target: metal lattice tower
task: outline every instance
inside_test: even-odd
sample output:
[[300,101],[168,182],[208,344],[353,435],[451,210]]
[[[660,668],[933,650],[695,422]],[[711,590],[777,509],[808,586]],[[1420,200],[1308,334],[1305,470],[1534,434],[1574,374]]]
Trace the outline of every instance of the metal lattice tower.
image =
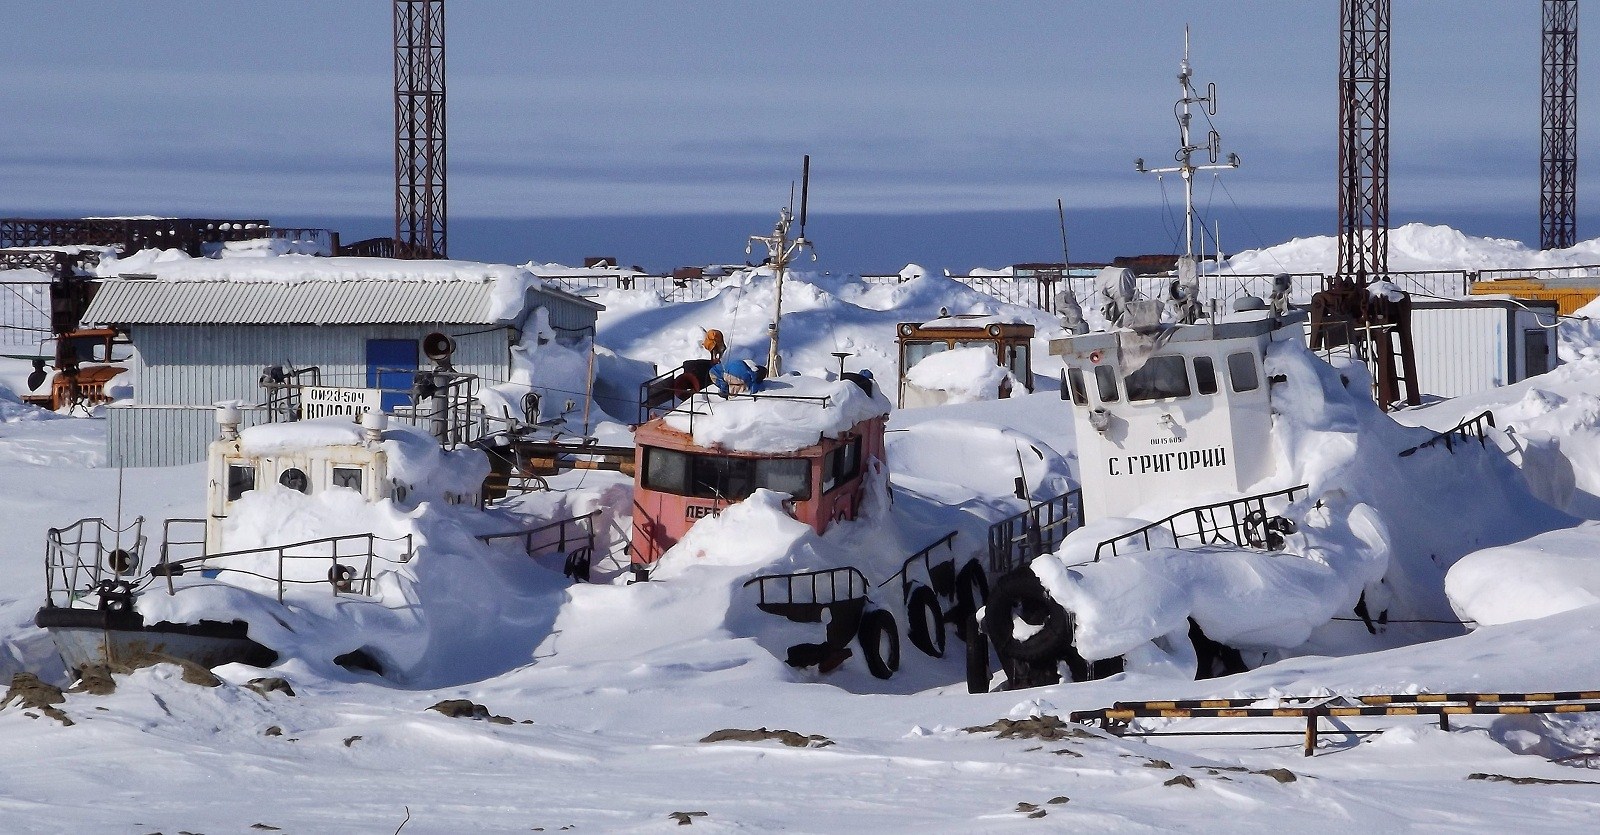
[[1543,0],[1543,49],[1541,176],[1541,249],[1571,248],[1576,242],[1578,2],[1574,0]]
[[1367,281],[1387,273],[1389,211],[1388,200],[1390,34],[1391,0],[1343,0],[1341,11],[1340,143],[1339,148],[1339,276]]
[[397,256],[414,258],[444,258],[447,251],[445,45],[444,0],[394,0],[395,85],[395,236]]

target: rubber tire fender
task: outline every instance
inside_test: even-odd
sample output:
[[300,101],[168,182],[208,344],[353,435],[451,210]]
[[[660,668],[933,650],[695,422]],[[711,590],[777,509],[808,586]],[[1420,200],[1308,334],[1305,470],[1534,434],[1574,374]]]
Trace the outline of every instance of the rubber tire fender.
[[934,658],[942,658],[946,652],[947,640],[943,614],[940,607],[937,594],[928,586],[916,585],[907,599],[908,635],[913,646]]
[[969,694],[988,693],[991,677],[989,662],[989,645],[987,639],[980,629],[976,615],[968,615],[965,624],[966,644],[966,680]]
[[889,679],[900,666],[899,634],[892,614],[882,609],[876,609],[864,614],[858,632],[858,640],[864,660],[873,676],[880,679]]
[[986,575],[980,563],[976,558],[968,561],[956,575],[955,584],[956,605],[952,613],[958,626],[957,635],[964,640],[971,640],[966,633],[965,627],[969,619],[976,616],[977,611],[984,606],[989,593],[989,587]]
[[[1023,567],[1005,574],[997,580],[987,600],[982,629],[998,655],[1026,661],[1052,661],[1061,658],[1065,652],[1071,649],[1074,627],[1073,617],[1046,593],[1037,575],[1029,568]],[[1030,620],[1043,616],[1038,630],[1026,639],[1014,638],[1013,615],[1020,608]]]

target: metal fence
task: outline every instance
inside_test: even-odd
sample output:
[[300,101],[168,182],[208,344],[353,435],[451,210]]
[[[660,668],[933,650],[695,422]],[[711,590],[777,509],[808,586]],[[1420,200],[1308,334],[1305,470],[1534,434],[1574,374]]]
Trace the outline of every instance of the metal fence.
[[53,351],[47,353],[38,347],[51,338],[51,285],[47,282],[9,282],[0,282],[0,346],[12,349],[26,348],[26,351],[10,351],[14,353],[37,353],[42,356],[49,354],[53,359]]

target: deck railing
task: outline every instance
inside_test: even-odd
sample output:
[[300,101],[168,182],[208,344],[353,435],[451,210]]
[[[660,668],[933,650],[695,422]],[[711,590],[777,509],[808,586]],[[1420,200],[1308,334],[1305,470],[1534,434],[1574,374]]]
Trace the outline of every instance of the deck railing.
[[564,574],[576,580],[587,581],[596,544],[595,519],[602,515],[599,509],[579,516],[569,517],[526,529],[494,534],[478,535],[478,539],[487,544],[510,540],[521,540],[524,553],[531,558],[559,554],[565,557]]
[[[47,531],[45,552],[46,588],[46,605],[70,607],[74,602],[92,593],[104,583],[124,581],[137,575],[146,540],[142,533],[144,518],[140,516],[121,528],[99,517],[83,519],[63,528],[52,528]],[[58,603],[57,595],[65,595]]]
[[1428,440],[1398,453],[1398,457],[1408,457],[1419,451],[1442,443],[1446,450],[1453,453],[1456,442],[1463,443],[1476,440],[1482,448],[1487,445],[1487,429],[1496,426],[1492,411],[1485,411],[1475,416],[1466,419],[1451,429],[1438,433]]
[[742,587],[757,586],[760,606],[780,604],[825,605],[842,601],[866,598],[871,587],[870,582],[861,571],[851,566],[796,573],[759,576],[746,581]]
[[1083,525],[1082,489],[1074,489],[1033,506],[1026,510],[991,525],[988,534],[989,566],[990,576],[998,577],[1021,565],[1025,565],[1040,555],[1053,552],[1068,535]]
[[1185,509],[1161,520],[1101,542],[1096,546],[1093,561],[1098,562],[1104,556],[1116,556],[1125,551],[1121,543],[1137,539],[1145,552],[1153,548],[1151,533],[1164,529],[1181,548],[1184,540],[1198,540],[1201,545],[1224,544],[1277,550],[1269,546],[1275,541],[1281,544],[1281,532],[1274,541],[1266,505],[1269,500],[1283,499],[1285,504],[1290,504],[1299,496],[1304,496],[1309,488],[1306,484],[1281,490]]
[[[314,539],[282,545],[238,550],[174,560],[166,559],[167,549],[163,550],[164,560],[149,570],[151,577],[166,577],[168,593],[174,595],[178,588],[173,579],[195,573],[208,580],[225,573],[255,577],[275,584],[277,600],[282,603],[288,585],[328,585],[335,596],[347,594],[370,595],[377,563],[404,564],[413,557],[413,538],[411,534],[390,538],[364,533]],[[308,579],[287,576],[285,570],[289,565],[326,562],[328,567],[324,578]],[[276,569],[274,574],[267,574],[234,563],[269,556]],[[393,543],[402,552],[397,559],[378,554],[379,543]]]

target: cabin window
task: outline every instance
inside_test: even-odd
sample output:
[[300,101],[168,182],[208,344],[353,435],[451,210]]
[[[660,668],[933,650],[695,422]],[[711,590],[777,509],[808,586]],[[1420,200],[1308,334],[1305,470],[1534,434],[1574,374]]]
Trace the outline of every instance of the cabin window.
[[255,488],[256,470],[254,466],[239,464],[229,464],[227,476],[227,501],[232,502],[238,500],[242,494]]
[[349,488],[358,492],[362,491],[363,472],[361,468],[353,467],[337,467],[332,468],[332,486]]
[[1072,402],[1077,405],[1087,405],[1087,397],[1084,376],[1081,369],[1074,367],[1067,370],[1068,387]]
[[1255,390],[1259,387],[1259,380],[1256,370],[1253,353],[1245,352],[1230,354],[1227,361],[1229,374],[1234,392],[1243,392]]
[[668,449],[646,447],[642,485],[645,489],[677,495],[734,501],[746,498],[757,488],[770,489],[803,500],[810,497],[808,462],[804,459],[758,459],[711,455],[697,455]]
[[826,493],[855,477],[860,471],[860,437],[854,437],[844,444],[830,451],[824,458],[822,490]]
[[289,468],[280,474],[279,483],[288,489],[307,494],[310,492],[310,482],[305,472],[297,468]]
[[1095,374],[1099,400],[1103,403],[1110,403],[1119,401],[1118,385],[1115,372],[1109,365],[1095,366]]
[[929,356],[947,350],[947,345],[944,341],[933,342],[906,342],[903,346],[903,369],[910,369]]
[[1124,377],[1129,401],[1134,402],[1189,397],[1191,392],[1185,358],[1178,355],[1153,356],[1137,371]]
[[1194,367],[1196,387],[1199,395],[1212,395],[1217,393],[1218,389],[1217,379],[1213,360],[1209,357],[1201,356],[1194,358]]

